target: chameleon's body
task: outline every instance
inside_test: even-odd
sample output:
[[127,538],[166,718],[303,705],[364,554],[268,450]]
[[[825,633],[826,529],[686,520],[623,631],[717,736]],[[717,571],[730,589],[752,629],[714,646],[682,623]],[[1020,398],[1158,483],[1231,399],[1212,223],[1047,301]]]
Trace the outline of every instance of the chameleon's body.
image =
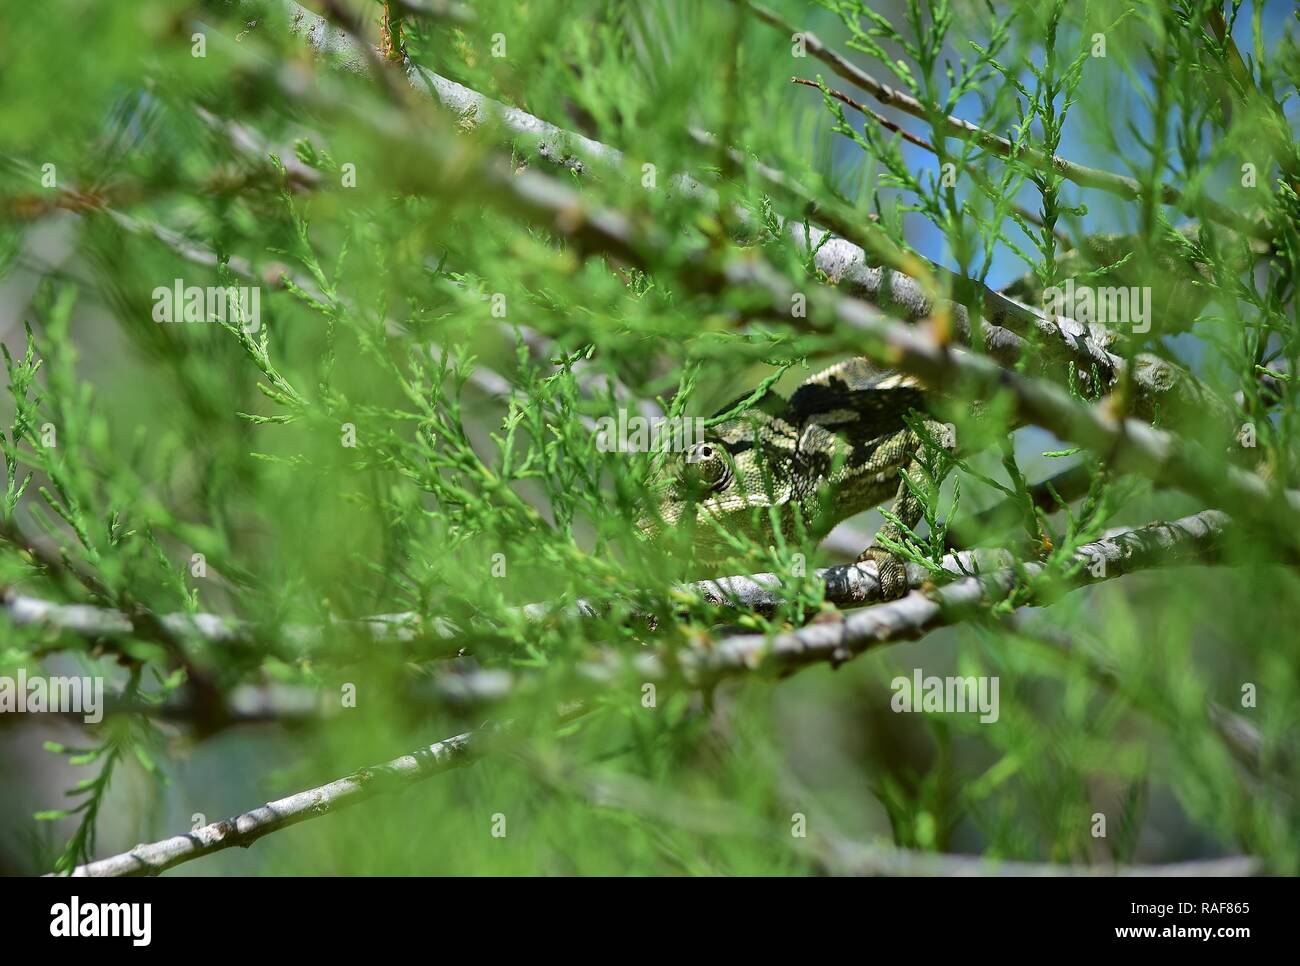
[[[715,426],[671,468],[670,481],[655,517],[643,522],[642,528],[651,534],[665,527],[693,526],[691,541],[698,557],[705,561],[721,557],[730,547],[719,529],[743,533],[769,544],[776,526],[788,537],[795,537],[801,519],[804,530],[818,540],[844,519],[894,498],[893,512],[908,528],[916,525],[923,509],[900,477],[900,470],[915,474],[920,441],[903,418],[915,410],[930,435],[947,446],[953,446],[951,429],[926,415],[927,392],[912,378],[882,372],[864,359],[851,359],[812,376],[786,401],[771,393],[730,419]],[[897,597],[908,589],[901,561],[875,544],[882,535],[896,541],[902,536],[896,525],[887,523],[859,559],[876,561],[885,597]],[[775,527],[767,508],[776,507]]]

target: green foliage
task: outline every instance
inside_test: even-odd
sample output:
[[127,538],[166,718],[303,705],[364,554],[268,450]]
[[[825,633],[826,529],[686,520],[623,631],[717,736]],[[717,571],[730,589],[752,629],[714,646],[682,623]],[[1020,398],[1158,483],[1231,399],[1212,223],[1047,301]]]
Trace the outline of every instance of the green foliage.
[[[890,548],[935,576],[953,542],[1003,547],[1038,565],[961,625],[778,682],[760,674],[709,689],[658,681],[650,703],[637,659],[655,652],[669,665],[739,631],[768,635],[841,617],[814,571],[843,560],[800,527],[770,545],[733,533],[724,574],[778,574],[780,601],[762,612],[724,610],[681,584],[701,574],[688,537],[647,544],[637,532],[665,454],[602,450],[594,425],[619,411],[718,421],[846,356],[879,351],[850,327],[771,309],[723,270],[763,258],[801,294],[849,284],[820,268],[812,230],[833,214],[881,264],[912,269],[931,300],[964,303],[976,337],[986,324],[979,284],[1032,302],[1063,280],[1151,289],[1154,325],[1112,332],[1126,374],[1110,387],[1084,365],[1020,367],[1115,415],[1135,414],[1132,377],[1146,352],[1186,366],[1229,410],[1228,434],[1210,411],[1156,414],[1156,422],[1203,446],[1216,467],[1256,470],[1279,487],[1298,486],[1295,280],[1300,261],[1300,161],[1289,111],[1300,74],[1295,25],[1270,4],[1233,4],[1222,33],[1218,3],[788,2],[779,14],[927,106],[925,118],[889,113],[910,140],[833,96],[849,86],[739,4],[476,1],[474,20],[404,19],[402,41],[413,64],[624,153],[601,162],[577,139],[545,148],[475,110],[445,112],[394,71],[386,85],[309,57],[273,3],[77,4],[55,1],[11,19],[0,42],[8,153],[0,162],[0,272],[8,395],[0,581],[9,592],[118,611],[135,622],[130,634],[78,635],[39,625],[6,627],[0,672],[102,674],[117,710],[52,752],[0,819],[0,862],[27,871],[58,870],[245,809],[492,721],[512,738],[508,752],[184,870],[307,873],[806,873],[832,868],[825,845],[849,841],[1049,862],[1157,862],[1240,852],[1300,872],[1295,726],[1300,707],[1300,586],[1266,533],[1233,529],[1220,567],[1164,568],[1063,594],[1089,564],[1076,552],[1111,529],[1194,513],[1205,505],[1012,417],[1010,402],[944,386],[963,452],[951,457],[917,422],[922,470],[907,480],[924,520]],[[999,679],[1001,716],[890,713],[892,682],[913,672]],[[506,184],[540,173],[577,192],[585,207],[546,218],[490,188],[504,163]],[[661,240],[649,264],[601,248],[579,229],[603,211]],[[156,322],[158,295],[174,282],[221,290],[219,320]],[[1136,181],[1133,199],[1081,186],[1045,158],[1060,155]],[[172,613],[215,614],[253,630],[218,641],[157,620]],[[1036,503],[1031,486],[1069,461],[1086,471],[1083,492]],[[258,696],[311,695],[294,713],[243,727]],[[948,114],[1007,138],[1009,152],[949,134]],[[453,146],[446,166],[401,149],[423,135]],[[367,617],[397,614],[413,640],[376,639]],[[483,672],[510,676],[507,695],[470,693]],[[260,287],[259,315],[239,314],[234,288]],[[807,190],[804,204],[762,175],[766,165]],[[1222,210],[1258,219],[1260,239],[1221,221]],[[352,3],[376,43],[380,4]],[[1255,741],[1244,754],[1224,721],[1247,725]],[[43,724],[3,734],[40,747]],[[61,782],[77,804],[50,809]],[[926,330],[946,342],[950,312]],[[612,654],[607,678],[583,672]],[[1031,356],[1052,335],[1030,331]]]

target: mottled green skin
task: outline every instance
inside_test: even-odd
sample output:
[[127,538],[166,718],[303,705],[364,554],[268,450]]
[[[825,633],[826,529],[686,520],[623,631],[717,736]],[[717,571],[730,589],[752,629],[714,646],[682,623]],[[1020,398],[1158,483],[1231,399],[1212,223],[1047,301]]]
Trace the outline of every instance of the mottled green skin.
[[[778,525],[786,537],[795,537],[799,517],[812,537],[820,539],[842,520],[894,498],[893,512],[910,527],[920,519],[921,508],[901,480],[900,469],[913,472],[919,441],[903,420],[913,409],[925,415],[927,394],[915,380],[875,368],[865,359],[850,359],[811,377],[786,401],[771,393],[735,418],[711,428],[703,440],[669,466],[668,486],[654,516],[642,522],[642,530],[652,536],[668,528],[693,527],[691,542],[700,560],[708,562],[724,556],[729,548],[718,528],[770,544],[775,530],[766,507],[777,507]],[[873,543],[859,559],[876,561],[886,597],[900,596],[908,588],[901,563]],[[952,444],[949,428],[927,418],[927,428],[936,438]],[[876,534],[898,540],[901,533],[888,523]]]

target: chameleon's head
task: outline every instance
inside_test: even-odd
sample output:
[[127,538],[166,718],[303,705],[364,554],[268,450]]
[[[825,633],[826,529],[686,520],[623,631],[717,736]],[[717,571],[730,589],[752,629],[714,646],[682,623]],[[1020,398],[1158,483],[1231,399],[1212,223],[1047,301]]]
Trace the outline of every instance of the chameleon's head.
[[920,442],[908,423],[908,415],[926,410],[926,390],[915,378],[881,370],[864,359],[853,358],[829,367],[802,383],[788,401],[767,390],[756,401],[746,398],[723,410],[702,438],[672,459],[653,486],[658,495],[655,508],[638,523],[642,535],[689,547],[700,563],[714,563],[736,549],[734,536],[746,536],[761,547],[773,545],[778,530],[785,539],[824,536],[838,521],[875,506],[899,490],[899,471],[913,459]]
[[637,523],[642,536],[657,540],[673,532],[689,543],[696,557],[705,563],[717,560],[733,549],[723,534],[746,535],[765,545],[772,541],[773,526],[768,508],[775,507],[782,527],[792,517],[790,505],[797,497],[794,486],[798,439],[796,430],[779,416],[784,400],[776,397],[706,429],[705,435],[680,453],[671,454],[655,483],[656,507]]

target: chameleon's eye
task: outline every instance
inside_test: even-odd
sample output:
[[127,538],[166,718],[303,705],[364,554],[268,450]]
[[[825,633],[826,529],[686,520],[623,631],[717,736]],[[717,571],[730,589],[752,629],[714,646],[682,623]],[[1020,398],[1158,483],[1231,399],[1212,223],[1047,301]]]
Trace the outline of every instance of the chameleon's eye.
[[690,474],[703,485],[713,490],[721,489],[730,481],[731,475],[730,465],[719,447],[709,443],[697,443],[686,452],[686,461]]

